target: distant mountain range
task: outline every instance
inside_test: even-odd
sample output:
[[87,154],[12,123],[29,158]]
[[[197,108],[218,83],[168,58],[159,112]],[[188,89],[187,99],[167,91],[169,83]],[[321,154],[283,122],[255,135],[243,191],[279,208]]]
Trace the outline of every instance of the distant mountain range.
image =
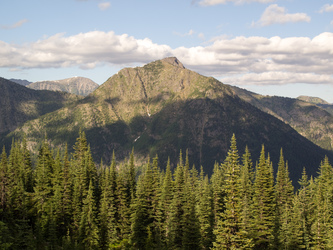
[[9,80],[13,82],[14,82],[23,86],[27,86],[32,83],[33,82],[31,82],[27,80],[17,79],[12,79],[14,78],[10,79]]
[[[317,106],[297,99],[270,97],[264,97],[248,91],[226,85],[211,77],[205,77],[184,67],[177,59],[172,57],[150,63],[142,67],[123,69],[113,76],[88,96],[54,111],[32,120],[28,121],[11,133],[2,138],[2,143],[9,144],[12,137],[21,137],[22,131],[26,133],[29,147],[33,152],[37,152],[37,145],[46,134],[52,146],[73,145],[80,129],[84,130],[96,161],[109,162],[114,150],[118,160],[124,159],[134,147],[136,155],[144,160],[148,155],[152,157],[158,154],[161,163],[164,167],[169,156],[174,167],[180,150],[188,150],[190,161],[198,167],[202,165],[207,173],[211,173],[215,161],[220,162],[224,160],[232,134],[235,132],[240,153],[248,146],[255,160],[257,160],[263,143],[276,167],[281,147],[283,148],[285,157],[288,161],[292,179],[296,183],[302,172],[302,168],[306,166],[308,174],[315,175],[321,160],[327,155],[333,160],[333,153],[318,146],[301,135],[291,127],[305,126],[311,129],[313,125],[308,125],[309,120],[328,129],[332,125],[330,114]],[[312,121],[312,117],[325,115],[326,123],[319,123],[319,119]],[[297,131],[312,138],[300,129]],[[310,133],[317,133],[313,128]]]
[[48,81],[30,82],[26,80],[14,79],[9,79],[12,81],[32,89],[39,90],[44,90],[61,91],[70,93],[78,95],[86,96],[93,92],[94,90],[98,88],[99,85],[90,79],[89,78],[79,77],[71,77],[73,78],[62,79],[64,80]]
[[14,130],[27,121],[35,119],[61,108],[82,98],[76,95],[63,92],[45,91],[47,90],[39,91],[33,90],[3,78],[0,78],[0,134],[6,134]]

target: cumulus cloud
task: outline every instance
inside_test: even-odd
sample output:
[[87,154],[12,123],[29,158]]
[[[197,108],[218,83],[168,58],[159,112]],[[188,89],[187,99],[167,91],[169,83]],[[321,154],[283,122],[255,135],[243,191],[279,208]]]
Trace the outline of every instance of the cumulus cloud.
[[213,76],[220,79],[225,83],[236,84],[275,84],[300,83],[333,83],[332,75],[333,61],[333,33],[328,32],[320,34],[314,38],[304,37],[292,37],[282,38],[277,36],[269,38],[263,37],[218,37],[209,44],[193,47],[179,47],[174,49],[167,45],[157,44],[147,38],[143,39],[137,39],[126,34],[118,35],[113,32],[92,31],[71,36],[59,34],[28,44],[18,45],[10,44],[0,40],[0,67],[5,67],[10,69],[39,68],[54,68],[78,66],[84,69],[90,69],[102,65],[109,64],[121,66],[126,65],[139,65],[170,56],[176,56],[188,68],[208,76]]
[[276,1],[274,0],[201,0],[199,3],[199,5],[206,6],[213,6],[221,4],[225,4],[229,2],[232,2],[236,4],[241,4],[254,2],[263,3],[270,3]]
[[298,22],[310,22],[311,18],[305,13],[300,13],[288,14],[286,9],[283,7],[281,7],[276,4],[271,4],[273,5],[268,6],[262,15],[259,21],[256,22],[251,25],[254,26],[268,26],[277,23],[281,24],[293,22],[293,23]]
[[57,34],[46,39],[40,40],[30,44],[19,46],[8,44],[4,42],[0,42],[0,67],[42,68],[53,67],[60,67],[79,66],[83,68],[91,68],[95,65],[103,63],[122,64],[137,62],[148,62],[157,58],[162,58],[168,55],[171,47],[164,45],[159,45],[155,44],[149,39],[136,39],[126,34],[121,35],[117,35],[111,32],[92,31],[94,32],[82,33],[67,37],[63,34]]
[[109,8],[110,8],[111,4],[110,2],[103,2],[98,4],[99,9],[103,11]]
[[333,3],[332,5],[328,4],[325,4],[319,11],[319,13],[329,12],[333,12]]
[[249,73],[241,76],[225,77],[221,79],[222,81],[232,85],[280,85],[296,83],[321,84],[325,84],[332,83],[333,79],[331,75],[327,74],[303,73],[288,72],[278,71],[271,71],[273,72],[253,73]]
[[0,27],[3,29],[14,29],[20,27],[25,23],[29,21],[27,19],[23,19],[11,25],[4,25]]

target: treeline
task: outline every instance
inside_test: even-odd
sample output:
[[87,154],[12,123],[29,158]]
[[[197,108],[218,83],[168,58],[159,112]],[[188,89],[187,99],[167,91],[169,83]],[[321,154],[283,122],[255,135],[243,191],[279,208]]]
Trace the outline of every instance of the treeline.
[[114,155],[110,166],[97,168],[84,133],[81,132],[74,146],[74,153],[69,156],[66,147],[64,156],[52,151],[46,140],[40,149],[36,166],[32,166],[30,156],[25,140],[21,142],[13,142],[9,154],[3,149],[0,160],[0,249],[333,249],[332,215],[333,211],[333,169],[326,157],[321,164],[317,178],[308,178],[305,169],[299,182],[300,188],[295,193],[289,176],[288,167],[281,153],[276,179],[273,175],[273,165],[263,146],[260,157],[254,165],[247,147],[244,155],[240,157],[237,150],[235,135],[231,140],[231,145],[225,160],[222,164],[215,164],[212,176],[209,178],[202,169],[198,172],[194,166],[190,167],[187,155],[183,158],[181,151],[177,167],[172,172],[169,161],[163,172],[158,165],[157,156],[146,164],[138,175],[133,152],[126,163],[117,166]]

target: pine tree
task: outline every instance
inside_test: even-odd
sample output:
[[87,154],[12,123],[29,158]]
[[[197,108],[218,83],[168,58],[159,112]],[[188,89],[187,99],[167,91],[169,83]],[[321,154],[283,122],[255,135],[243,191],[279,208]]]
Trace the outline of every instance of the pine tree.
[[233,135],[231,141],[231,145],[229,150],[228,155],[223,165],[225,176],[224,191],[225,189],[225,209],[219,217],[217,224],[217,228],[213,231],[216,236],[216,240],[214,243],[214,249],[248,249],[251,245],[251,240],[247,236],[245,232],[242,227],[242,201],[241,197],[242,191],[238,150],[237,151],[236,140],[235,135]]
[[213,231],[213,219],[214,221],[213,212],[213,207],[212,192],[208,177],[204,175],[202,167],[201,166],[200,178],[200,182],[197,193],[198,199],[197,209],[197,213],[199,222],[200,232],[201,245],[203,249],[209,249],[212,247],[212,243],[214,238]]
[[293,219],[295,229],[293,233],[295,244],[297,244],[300,249],[310,249],[311,244],[312,240],[311,230],[312,220],[311,216],[313,213],[313,194],[311,186],[306,173],[305,168],[303,170],[301,179],[299,181],[300,188],[294,198],[293,207],[293,213],[294,221]]
[[161,240],[161,244],[164,246],[168,246],[169,242],[168,243],[169,235],[169,227],[167,222],[169,221],[171,213],[170,210],[172,201],[173,193],[173,188],[172,175],[170,167],[170,160],[169,158],[167,162],[166,171],[163,180],[161,192],[161,198],[159,204],[159,213],[160,215],[159,220],[160,228]]
[[70,225],[73,219],[72,216],[72,210],[73,212],[72,206],[73,192],[72,173],[70,167],[70,163],[68,159],[68,150],[67,145],[66,143],[64,156],[62,164],[63,164],[62,170],[63,173],[61,187],[62,185],[62,220],[63,228],[62,235],[64,236],[68,233]]
[[174,185],[173,196],[172,201],[170,207],[170,216],[167,222],[167,229],[168,227],[167,233],[169,240],[168,245],[168,249],[178,249],[182,248],[183,230],[184,229],[183,225],[184,205],[183,200],[184,202],[184,188],[185,182],[183,161],[182,156],[182,152],[180,152],[179,162],[175,170],[174,175]]
[[292,245],[290,237],[291,237],[289,230],[291,226],[292,200],[294,190],[291,181],[289,177],[288,167],[285,163],[282,148],[280,154],[280,158],[279,162],[275,187],[276,214],[275,237],[276,237],[275,244],[277,248],[288,249],[290,245]]
[[199,224],[199,221],[197,216],[195,207],[196,205],[195,193],[193,191],[193,187],[191,183],[191,179],[189,178],[185,180],[183,192],[183,205],[182,228],[182,249],[201,249],[200,245],[201,243]]
[[99,245],[99,235],[98,226],[96,218],[96,203],[93,190],[94,190],[92,180],[90,180],[88,192],[86,197],[83,202],[83,205],[81,219],[79,229],[79,238],[81,243],[85,248],[86,249],[98,249]]
[[242,164],[240,168],[241,190],[241,198],[242,208],[241,215],[242,229],[247,236],[247,237],[252,238],[251,233],[253,230],[251,222],[252,218],[252,210],[253,202],[254,188],[253,184],[254,180],[254,172],[253,165],[250,152],[246,145],[245,152],[242,158]]
[[[8,205],[8,198],[9,200],[8,193],[9,182],[8,175],[8,166],[7,155],[4,147],[2,151],[0,165],[0,201],[1,211],[0,215],[3,215],[6,213],[6,209]],[[4,220],[3,216],[1,216],[0,220]]]
[[118,223],[117,228],[119,240],[117,244],[123,248],[128,245],[131,233],[131,200],[128,183],[128,173],[124,167],[120,167],[120,170],[117,179],[116,188],[117,186],[116,194],[117,198],[117,202],[118,208],[117,206],[118,216]]
[[37,223],[39,232],[40,232],[38,236],[42,238],[38,241],[42,243],[42,239],[46,239],[50,236],[49,233],[49,225],[51,221],[51,214],[53,191],[53,182],[54,160],[48,144],[45,140],[40,150],[36,167],[35,176],[34,199],[36,203],[37,215]]
[[153,166],[148,162],[144,172],[140,177],[137,188],[136,197],[132,207],[133,207],[132,225],[132,234],[131,241],[135,248],[142,249],[155,249],[160,248],[161,244],[160,239],[160,234],[158,224],[159,219],[158,214],[159,192],[160,188],[159,177],[158,159],[156,156],[153,161]]
[[319,171],[319,175],[315,181],[314,206],[314,221],[311,229],[313,236],[313,241],[314,249],[329,249],[333,247],[332,242],[333,233],[331,224],[332,222],[332,198],[333,192],[332,194],[333,181],[332,177],[333,171],[332,167],[329,162],[327,157],[325,157],[324,162],[320,166]]
[[225,179],[224,173],[223,170],[219,164],[215,163],[214,166],[213,173],[211,179],[212,186],[213,200],[213,215],[214,219],[213,228],[215,230],[220,219],[220,215],[224,212],[225,208],[224,198],[225,196],[225,191],[223,187]]
[[255,243],[254,249],[268,249],[273,247],[273,242],[274,238],[273,235],[274,231],[275,215],[274,183],[274,181],[272,170],[272,165],[268,156],[266,161],[264,146],[262,146],[262,150],[260,155],[259,162],[256,168],[256,176],[254,184],[253,211],[253,222],[254,245]]

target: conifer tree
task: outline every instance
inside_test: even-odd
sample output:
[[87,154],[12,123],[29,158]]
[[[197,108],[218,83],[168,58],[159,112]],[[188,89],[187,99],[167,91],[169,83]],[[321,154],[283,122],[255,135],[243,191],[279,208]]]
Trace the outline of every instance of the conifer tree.
[[200,236],[199,221],[196,212],[196,207],[195,209],[196,203],[195,194],[193,191],[193,187],[191,183],[191,178],[185,179],[183,193],[183,205],[182,228],[182,249],[201,249],[201,241]]
[[274,180],[272,171],[272,167],[269,156],[268,156],[266,161],[264,145],[262,146],[262,150],[260,155],[259,162],[256,168],[256,176],[254,184],[253,211],[253,222],[254,245],[255,243],[254,249],[268,249],[273,247],[274,234],[275,210],[274,187]]
[[329,249],[333,247],[332,236],[333,238],[333,233],[331,224],[332,222],[332,187],[333,181],[332,177],[333,171],[332,167],[329,162],[326,156],[319,169],[319,175],[315,182],[314,205],[314,219],[311,230],[313,235],[313,244],[315,249]]
[[86,250],[87,249],[98,249],[99,245],[99,232],[96,217],[96,203],[93,190],[94,190],[92,180],[90,180],[88,192],[86,197],[83,202],[83,205],[81,219],[79,227],[79,235],[80,241]]
[[132,236],[131,240],[133,245],[137,248],[142,249],[156,249],[161,248],[160,233],[158,225],[159,218],[158,216],[159,192],[160,188],[159,177],[158,159],[156,156],[153,161],[153,166],[151,166],[149,161],[144,172],[141,176],[138,183],[136,197],[133,205],[132,228]]
[[72,217],[72,213],[73,209],[72,206],[73,192],[72,173],[70,167],[70,163],[68,157],[68,150],[67,145],[66,143],[64,156],[62,164],[63,164],[62,169],[62,184],[61,182],[62,190],[62,220],[63,228],[62,235],[65,236],[68,232],[71,223],[73,219]]
[[[5,152],[5,147],[3,147],[0,163],[0,206],[1,211],[0,215],[2,215],[0,219],[1,220],[5,219],[3,215],[7,212],[6,209],[8,205],[8,189],[9,185],[8,172],[8,164],[6,150]],[[1,225],[3,226],[4,229],[5,227],[5,225]]]
[[224,198],[225,196],[225,191],[223,187],[225,179],[224,173],[223,170],[219,164],[215,163],[214,166],[213,173],[211,177],[212,188],[213,198],[213,215],[214,219],[213,228],[215,230],[217,226],[220,215],[224,212],[225,208]]
[[168,246],[169,232],[168,222],[170,218],[171,213],[170,210],[172,201],[173,193],[173,189],[172,176],[170,164],[170,160],[169,158],[167,162],[166,171],[163,180],[161,192],[161,198],[159,204],[159,215],[160,213],[159,219],[161,240],[161,244],[164,246]]
[[120,242],[116,243],[124,248],[128,243],[130,238],[131,230],[131,200],[128,183],[128,173],[126,168],[120,166],[120,170],[118,175],[117,180],[116,186],[117,188],[116,192],[118,209],[117,208],[118,214],[118,228],[117,226],[118,233],[119,241]]
[[197,214],[199,222],[200,232],[200,236],[202,249],[209,249],[212,247],[212,243],[214,238],[213,231],[213,219],[214,221],[213,212],[213,208],[212,191],[207,174],[205,177],[204,175],[202,167],[201,168],[200,176],[200,181],[197,193],[198,199],[197,197],[198,202],[197,207]]
[[183,228],[184,202],[183,204],[184,198],[184,188],[185,182],[183,161],[182,156],[181,150],[180,153],[179,162],[175,170],[174,175],[174,185],[173,196],[172,201],[170,207],[170,216],[167,222],[167,226],[168,228],[167,233],[169,240],[168,249],[177,249],[182,248],[183,231],[184,227]]
[[294,234],[296,234],[294,240],[296,245],[301,249],[310,249],[311,244],[312,240],[311,229],[312,222],[313,206],[313,194],[312,189],[310,185],[310,181],[308,179],[305,168],[303,170],[301,179],[299,181],[300,188],[294,198],[293,207],[293,216],[294,220],[293,220],[295,227]]
[[35,173],[35,177],[34,198],[36,206],[37,212],[37,221],[38,229],[40,230],[39,237],[46,239],[50,236],[49,233],[49,224],[51,223],[52,213],[51,209],[52,209],[53,185],[54,160],[48,144],[45,140],[41,148],[39,153],[38,160]]
[[293,195],[293,187],[290,178],[289,179],[288,165],[285,164],[282,148],[280,154],[280,159],[278,165],[277,175],[275,187],[276,214],[275,237],[276,237],[275,244],[277,248],[281,248],[285,249],[288,248],[291,243],[290,237],[291,237],[289,229],[291,228],[292,199]]
[[251,155],[247,146],[246,145],[245,152],[242,158],[242,164],[240,168],[241,190],[241,196],[242,208],[241,215],[242,229],[246,235],[250,238],[252,238],[251,236],[251,232],[253,232],[251,221],[252,219],[252,211],[253,201],[254,189],[253,185],[254,179],[254,172],[253,165],[251,157]]
[[216,240],[214,243],[214,249],[248,249],[251,245],[251,240],[247,236],[245,232],[242,227],[242,217],[241,212],[242,208],[241,191],[241,179],[240,172],[239,157],[237,148],[235,135],[233,135],[231,139],[231,145],[226,159],[223,165],[225,176],[224,190],[225,192],[225,209],[219,217],[216,229],[213,231],[216,236]]

